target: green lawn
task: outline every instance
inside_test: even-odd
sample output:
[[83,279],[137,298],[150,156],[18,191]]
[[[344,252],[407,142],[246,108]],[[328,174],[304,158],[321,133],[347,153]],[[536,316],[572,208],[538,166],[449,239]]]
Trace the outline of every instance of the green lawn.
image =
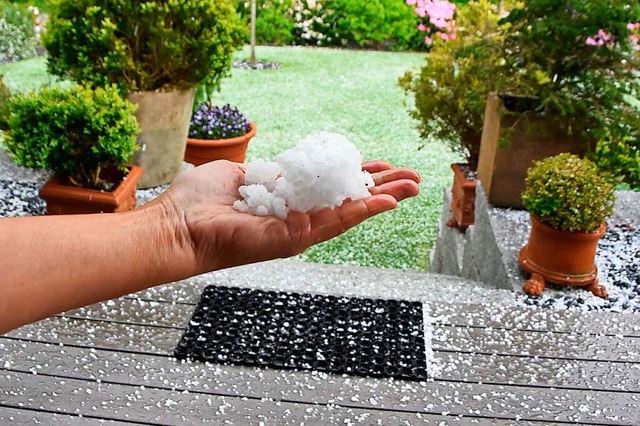
[[[307,134],[323,131],[342,133],[359,147],[365,159],[384,159],[396,165],[416,168],[423,177],[420,196],[402,203],[398,209],[372,219],[338,238],[310,249],[301,258],[312,262],[415,269],[428,269],[428,253],[436,238],[442,203],[442,191],[451,181],[449,164],[457,159],[444,145],[433,141],[421,141],[404,104],[404,94],[396,84],[397,78],[408,69],[419,67],[424,61],[424,55],[419,54],[301,48],[258,47],[257,52],[258,60],[280,62],[284,67],[279,70],[233,70],[233,76],[223,82],[221,92],[214,97],[216,104],[230,103],[237,106],[257,124],[258,132],[248,150],[248,161],[258,158],[272,159],[279,152],[294,145]],[[9,85],[20,90],[32,89],[43,83],[50,84],[54,81],[46,75],[44,60],[40,58],[0,67],[0,73],[5,74]],[[239,58],[248,58],[248,51],[238,53]]]

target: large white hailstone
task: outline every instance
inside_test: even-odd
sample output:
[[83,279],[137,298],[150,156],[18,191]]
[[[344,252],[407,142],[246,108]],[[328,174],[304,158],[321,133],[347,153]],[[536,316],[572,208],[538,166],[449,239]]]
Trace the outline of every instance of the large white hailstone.
[[310,213],[326,208],[333,208],[339,206],[347,199],[358,199],[370,196],[368,188],[373,187],[374,183],[369,173],[361,170],[362,157],[356,146],[341,135],[327,132],[307,136],[295,147],[277,155],[275,163],[262,160],[247,164],[245,180],[245,184],[238,189],[243,199],[235,202],[234,206],[237,210],[258,215],[273,215],[285,219],[290,209]]

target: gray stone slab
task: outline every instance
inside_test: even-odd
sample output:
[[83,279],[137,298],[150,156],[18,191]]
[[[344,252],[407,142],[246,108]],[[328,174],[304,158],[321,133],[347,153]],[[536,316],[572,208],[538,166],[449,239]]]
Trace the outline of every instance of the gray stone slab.
[[621,224],[630,224],[637,228],[640,227],[640,192],[630,191],[617,191],[613,217],[609,221],[610,223]]
[[[274,412],[281,416],[284,411],[274,407],[285,407],[295,413],[310,413],[309,407],[339,407],[356,412],[380,413],[388,421],[393,421],[393,416],[413,413],[459,415],[488,418],[542,421],[605,422],[608,416],[616,416],[623,425],[639,421],[638,412],[632,410],[639,394],[633,393],[582,391],[578,390],[431,381],[421,383],[340,376],[305,372],[284,372],[275,370],[172,362],[169,358],[155,357],[155,361],[132,354],[109,353],[51,346],[48,351],[40,354],[34,350],[35,359],[15,358],[3,374],[7,379],[0,393],[0,404],[13,404],[34,397],[33,405],[62,407],[70,413],[80,413],[95,406],[94,415],[115,416],[119,419],[173,423],[177,412],[189,415],[181,421],[208,418],[202,408],[218,407],[226,400],[228,412],[240,413],[246,421]],[[346,420],[329,416],[320,418],[328,423]],[[30,363],[37,364],[32,370],[16,371]],[[254,417],[245,417],[247,410]],[[263,401],[272,403],[261,407]],[[143,410],[142,418],[136,413]]]
[[474,282],[463,278],[424,272],[349,266],[337,266],[305,263],[292,260],[277,260],[223,270],[198,276],[181,282],[157,287],[135,294],[144,299],[160,301],[197,303],[204,287],[211,284],[276,291],[289,291],[316,294],[327,294],[354,297],[376,297],[388,299],[418,301],[433,301],[471,303],[481,303],[488,298],[495,305],[511,306],[515,303],[512,291],[484,288]]

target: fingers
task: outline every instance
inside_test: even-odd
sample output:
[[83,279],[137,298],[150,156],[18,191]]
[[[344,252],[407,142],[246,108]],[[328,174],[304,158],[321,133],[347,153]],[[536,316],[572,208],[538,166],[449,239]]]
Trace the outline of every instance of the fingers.
[[363,170],[373,174],[379,172],[386,170],[392,169],[394,167],[390,163],[383,161],[368,161],[362,163],[362,168]]
[[422,180],[418,172],[413,169],[407,168],[395,168],[391,169],[385,170],[371,174],[372,177],[376,186],[402,179],[407,179],[418,183]]
[[368,218],[388,210],[394,209],[397,205],[397,200],[392,196],[388,194],[381,194],[358,200],[348,202],[334,209],[324,209],[310,216],[311,236],[314,244],[329,240],[343,233],[362,222]]
[[393,196],[397,201],[401,201],[407,198],[418,195],[419,191],[419,186],[414,180],[408,179],[403,179],[381,184],[371,188],[369,190],[372,195],[387,194]]

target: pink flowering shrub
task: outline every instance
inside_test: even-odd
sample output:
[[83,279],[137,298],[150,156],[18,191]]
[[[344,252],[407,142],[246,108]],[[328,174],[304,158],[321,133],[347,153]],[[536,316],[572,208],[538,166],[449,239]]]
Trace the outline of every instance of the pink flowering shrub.
[[[600,29],[596,35],[588,37],[586,40],[586,44],[590,46],[602,46],[606,45],[609,47],[615,47],[615,43],[610,34],[602,29]],[[633,49],[640,52],[640,22],[636,23],[631,23],[627,24],[627,29],[632,33],[629,37],[630,42]]]
[[640,22],[635,22],[637,23],[628,23],[627,27],[631,33],[630,39],[631,41],[632,46],[636,51],[640,51]]
[[455,39],[456,35],[455,22],[456,5],[446,0],[406,0],[406,4],[411,6],[415,5],[414,11],[420,19],[418,30],[426,33],[425,38],[425,44],[429,46],[433,43],[435,37],[439,37],[444,40]]

